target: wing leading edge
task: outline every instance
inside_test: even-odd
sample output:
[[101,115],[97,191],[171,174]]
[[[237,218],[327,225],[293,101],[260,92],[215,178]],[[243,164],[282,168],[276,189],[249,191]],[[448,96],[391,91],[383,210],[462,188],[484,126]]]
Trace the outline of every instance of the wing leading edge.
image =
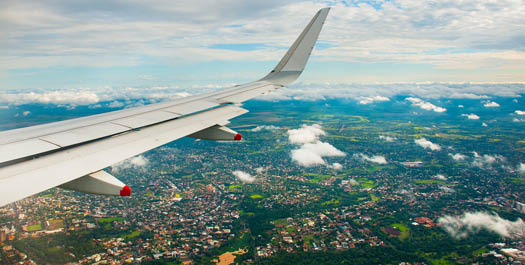
[[[318,11],[273,71],[260,80],[242,85],[181,99],[75,119],[0,132],[0,206],[13,202],[56,186],[69,187],[68,183],[97,172],[116,163],[186,136],[213,140],[219,133],[221,141],[231,136],[238,141],[241,136],[225,127],[229,120],[249,111],[233,105],[279,88],[296,80],[303,71],[329,11],[329,7]],[[84,178],[76,183],[85,183],[90,178]]]

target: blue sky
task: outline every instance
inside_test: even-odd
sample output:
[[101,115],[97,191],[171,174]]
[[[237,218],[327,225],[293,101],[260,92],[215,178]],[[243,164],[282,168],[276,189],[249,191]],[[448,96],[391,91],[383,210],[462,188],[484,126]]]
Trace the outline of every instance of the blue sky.
[[443,82],[525,83],[525,6],[521,0],[489,1],[485,0],[445,1],[396,0],[390,1],[244,1],[237,0],[215,1],[109,1],[57,1],[3,1],[0,5],[0,33],[2,37],[0,59],[0,93],[45,93],[51,91],[98,91],[108,88],[124,93],[130,88],[164,87],[194,92],[196,87],[214,88],[250,81],[261,77],[271,70],[289,46],[318,9],[327,6],[332,7],[317,47],[305,72],[298,82],[305,84],[351,84]]

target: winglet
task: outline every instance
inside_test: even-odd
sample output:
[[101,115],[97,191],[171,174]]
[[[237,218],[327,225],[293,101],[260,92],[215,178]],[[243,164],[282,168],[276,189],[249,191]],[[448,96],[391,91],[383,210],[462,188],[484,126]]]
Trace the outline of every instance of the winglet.
[[275,84],[284,86],[296,80],[302,72],[317,40],[330,8],[323,8],[318,11],[284,56],[274,69],[268,75],[261,79],[263,81],[269,81]]

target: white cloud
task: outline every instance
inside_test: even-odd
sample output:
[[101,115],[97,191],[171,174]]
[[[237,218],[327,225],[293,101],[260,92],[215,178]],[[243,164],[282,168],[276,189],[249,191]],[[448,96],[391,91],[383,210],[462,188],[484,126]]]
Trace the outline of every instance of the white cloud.
[[27,116],[31,114],[31,112],[29,111],[25,111],[21,114],[24,116]]
[[[472,93],[466,93],[458,92],[454,92],[451,96],[447,96],[447,97],[452,98],[469,99],[488,99],[492,97],[490,97],[486,95],[479,95]],[[458,108],[459,106],[463,107],[463,105],[459,105]]]
[[525,115],[525,111],[517,110],[514,112],[518,115]]
[[322,128],[320,125],[316,124],[311,125],[307,125],[303,124],[301,128],[288,130],[287,132],[289,136],[289,140],[291,143],[298,144],[310,143],[315,142],[319,140],[319,136],[324,135],[326,135],[326,133]]
[[0,105],[0,109],[9,109],[9,106]]
[[434,178],[440,180],[446,181],[447,179],[447,177],[441,174],[438,174],[433,177]]
[[443,191],[449,193],[455,192],[455,190],[451,188],[446,186],[440,185],[439,188]]
[[[214,1],[203,1],[198,4],[188,0],[182,0],[171,4],[112,1],[101,13],[99,5],[44,4],[37,1],[8,1],[9,8],[0,9],[0,22],[5,26],[0,33],[4,36],[6,49],[12,51],[0,58],[10,68],[45,67],[60,65],[135,65],[158,60],[164,56],[170,61],[197,60],[270,60],[282,54],[277,47],[288,45],[316,9],[327,5],[317,1],[272,1],[256,2],[230,1],[218,3]],[[520,38],[523,34],[522,2],[518,1],[467,0],[447,3],[419,2],[374,2],[382,8],[376,8],[365,2],[350,5],[335,1],[329,3],[333,8],[321,36],[322,40],[330,40],[333,47],[314,50],[315,59],[375,63],[391,63],[430,64],[433,68],[456,69],[495,69],[487,74],[488,79],[509,77],[502,69],[523,69],[523,51],[514,48],[521,45]],[[262,43],[261,48],[249,51],[214,50],[206,47],[217,43]],[[53,34],[53,38],[39,35],[43,32]],[[416,70],[413,78],[424,80]],[[106,38],[113,35],[119,38]],[[115,19],[105,20],[107,16]]]
[[280,129],[281,128],[273,125],[261,125],[256,127],[251,130],[253,132],[258,132],[263,130],[267,130],[271,131]]
[[440,113],[441,112],[445,112],[446,110],[445,108],[439,107],[431,103],[427,102],[424,101],[418,98],[410,97],[409,97],[405,99],[409,101],[415,106],[417,106],[425,110],[432,110],[432,111]]
[[466,158],[466,156],[462,154],[458,153],[454,154],[450,154],[450,153],[448,154],[456,161],[464,161]]
[[458,105],[458,108],[464,108],[464,105]]
[[247,183],[253,183],[255,180],[255,178],[248,173],[243,171],[237,170],[232,172],[234,176],[238,178],[241,181]]
[[256,170],[257,174],[262,174],[265,169],[264,167],[258,167],[254,170]]
[[359,104],[368,104],[376,102],[390,101],[388,100],[391,100],[387,97],[381,96],[375,96],[373,97],[363,97],[359,102]]
[[322,157],[336,157],[345,156],[346,154],[328,143],[319,141],[315,143],[308,143],[304,144],[298,149],[292,150],[291,153],[292,160],[296,162],[302,166],[308,167],[316,165],[325,165],[326,161]]
[[333,165],[327,166],[335,170],[341,170],[343,167],[341,164],[336,162],[336,163],[331,164]]
[[[51,92],[46,89],[35,89],[11,90],[4,93],[0,92],[0,104],[16,105],[31,104],[50,104],[75,106],[88,105],[92,108],[96,108],[100,102],[109,102],[111,108],[118,108],[123,106],[132,104],[131,100],[143,100],[143,103],[155,103],[164,100],[176,99],[186,97],[192,95],[176,86],[170,87],[155,87],[135,88],[129,87],[116,89],[111,87],[105,86],[105,87],[94,89],[84,88],[66,89],[51,91]],[[207,92],[211,88],[199,87],[186,88],[199,93]]]
[[491,101],[489,101],[485,103],[484,106],[485,107],[500,107],[500,104],[496,103],[498,102]]
[[472,113],[470,114],[463,114],[460,116],[467,117],[469,119],[473,120],[477,120],[481,118],[477,115]]
[[52,91],[54,92],[33,93],[35,92],[23,93],[0,93],[0,102],[6,103],[12,105],[19,105],[32,103],[53,104],[69,104],[86,105],[96,103],[100,100],[96,93],[88,92],[81,92],[59,91]]
[[124,103],[123,103],[119,101],[113,101],[109,103],[108,106],[110,108],[120,108],[124,106]]
[[520,165],[518,167],[518,172],[521,174],[525,174],[525,165],[524,163],[520,163]]
[[472,166],[483,168],[490,167],[494,164],[497,163],[504,163],[506,159],[503,156],[499,155],[490,155],[486,154],[482,156],[480,156],[477,152],[473,152],[474,154],[474,159],[472,163]]
[[484,122],[482,124],[483,127],[488,127],[488,124]]
[[143,169],[149,164],[149,160],[143,156],[141,154],[140,156],[136,156],[122,161],[118,163],[111,166],[112,173],[113,172],[117,172],[124,169],[129,169],[133,168],[134,169]]
[[513,118],[513,122],[525,122],[525,119],[515,118]]
[[379,164],[387,164],[386,158],[384,156],[376,155],[375,155],[371,157],[361,153],[359,154],[354,154],[354,157],[361,159],[362,161],[366,161]]
[[351,186],[359,186],[359,182],[354,179],[350,179],[349,182]]
[[437,82],[426,82],[424,83],[389,83],[379,84],[335,83],[296,83],[273,92],[268,95],[258,97],[257,99],[267,101],[294,100],[300,100],[304,98],[308,98],[313,100],[326,99],[354,99],[358,101],[368,97],[372,98],[379,94],[385,97],[391,98],[400,95],[413,95],[412,101],[430,110],[446,111],[446,109],[430,104],[416,97],[436,99],[449,97],[449,95],[463,91],[470,93],[490,94],[495,96],[508,97],[517,96],[524,91],[525,84],[521,83],[510,84],[506,83],[459,83]]
[[515,221],[510,221],[502,218],[496,214],[491,214],[484,212],[467,212],[460,216],[443,216],[438,219],[438,223],[441,224],[443,229],[453,237],[457,239],[465,238],[471,234],[476,233],[483,229],[493,232],[505,238],[519,238],[525,236],[525,222],[520,218]]
[[424,138],[420,138],[413,141],[418,145],[419,145],[424,148],[427,149],[427,148],[433,151],[439,151],[441,150],[441,146],[437,144],[435,144],[428,140]]
[[387,142],[392,142],[396,140],[398,138],[390,136],[381,135],[380,134],[379,139],[383,140]]

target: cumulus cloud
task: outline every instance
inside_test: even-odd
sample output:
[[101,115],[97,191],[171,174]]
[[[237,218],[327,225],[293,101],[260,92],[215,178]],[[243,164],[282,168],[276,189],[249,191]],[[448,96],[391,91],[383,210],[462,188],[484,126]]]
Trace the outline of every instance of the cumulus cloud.
[[409,97],[405,99],[409,101],[413,104],[412,105],[420,107],[421,109],[428,110],[432,110],[432,111],[440,113],[441,112],[445,112],[446,110],[445,108],[439,107],[431,103],[423,101],[422,99],[411,97]]
[[54,91],[50,92],[37,93],[33,92],[25,93],[0,93],[0,102],[5,103],[12,105],[19,105],[32,103],[51,104],[67,104],[86,105],[96,103],[100,100],[96,93],[88,92],[82,92],[60,91]]
[[517,110],[514,112],[518,115],[525,115],[525,111]]
[[[467,93],[455,92],[448,98],[452,98],[469,99],[489,99],[490,97],[486,95],[479,95],[472,93]],[[460,105],[457,107],[461,106],[462,107],[464,106]]]
[[477,153],[478,152],[473,152],[474,156],[474,159],[471,166],[483,168],[490,167],[496,163],[504,163],[506,159],[503,156],[499,155],[491,155],[485,154],[482,156]]
[[518,167],[518,172],[521,174],[525,174],[525,165],[524,163],[520,163],[520,165]]
[[335,170],[341,170],[343,168],[342,164],[335,162],[337,163],[332,163],[334,164],[327,166]]
[[435,144],[428,140],[424,138],[422,138],[414,140],[415,143],[420,146],[426,149],[428,148],[429,149],[433,151],[439,151],[441,150],[441,146],[437,144]]
[[387,101],[391,100],[387,97],[381,96],[375,96],[373,97],[363,97],[359,102],[359,104],[370,104],[376,102],[380,102]]
[[387,142],[392,142],[396,140],[398,138],[386,135],[381,135],[380,134],[379,139],[383,140]]
[[456,161],[464,161],[466,158],[466,156],[462,154],[458,153],[454,154],[449,153],[449,154],[452,158],[453,159]]
[[113,165],[112,166],[111,168],[112,172],[117,172],[121,170],[128,169],[143,169],[149,164],[149,160],[143,156],[141,154],[140,156],[136,156],[125,160]]
[[292,160],[296,162],[302,166],[308,167],[316,165],[325,165],[326,161],[322,157],[339,157],[347,155],[328,143],[319,141],[315,143],[308,143],[304,144],[298,149],[292,150],[291,153]]
[[484,107],[500,107],[500,104],[496,103],[498,102],[491,101],[487,101],[484,105]]
[[124,106],[124,103],[123,103],[119,101],[113,101],[109,103],[108,106],[110,108],[120,108]]
[[441,186],[438,187],[443,191],[447,193],[451,193],[456,191],[455,190],[449,187],[441,185]]
[[319,136],[324,135],[326,135],[326,133],[322,128],[320,125],[316,124],[311,125],[307,125],[303,124],[301,128],[288,130],[287,132],[289,136],[289,140],[291,143],[298,144],[310,143],[315,142],[319,140]]
[[477,115],[472,113],[470,114],[463,114],[460,116],[467,117],[469,119],[473,120],[477,120],[481,118]]
[[252,183],[255,181],[255,177],[254,177],[248,173],[243,171],[237,170],[235,171],[234,171],[231,173],[241,181],[247,183]]
[[316,165],[325,165],[334,169],[338,169],[342,167],[338,162],[331,165],[327,165],[327,164],[323,157],[332,157],[345,156],[346,154],[327,142],[323,142],[319,140],[319,136],[327,134],[318,123],[312,125],[303,125],[298,129],[291,129],[287,131],[289,142],[293,144],[299,144],[300,148],[291,151],[291,159],[302,166],[308,167]]
[[442,228],[453,237],[457,239],[465,238],[472,234],[476,233],[483,229],[493,232],[505,238],[519,238],[525,236],[525,222],[520,218],[514,221],[507,220],[502,218],[498,215],[484,212],[467,212],[460,216],[453,216],[447,215],[439,218],[437,223],[441,224]]
[[[170,87],[153,87],[135,88],[131,87],[123,88],[114,88],[105,86],[101,88],[91,89],[66,89],[51,91],[44,89],[32,89],[30,92],[25,89],[19,91],[15,90],[10,90],[4,93],[0,91],[0,104],[14,105],[35,104],[48,104],[76,106],[88,105],[92,108],[101,107],[100,102],[108,102],[110,108],[119,108],[125,105],[127,106],[134,103],[130,101],[145,100],[142,104],[147,103],[153,103],[165,100],[183,98],[192,95],[176,86]],[[201,93],[209,91],[211,88],[199,87],[186,88]]]
[[447,177],[441,174],[438,174],[433,177],[434,178],[440,180],[446,181],[447,179]]
[[361,153],[359,154],[354,154],[354,157],[361,159],[362,161],[366,161],[379,164],[386,164],[388,163],[385,157],[384,156],[376,155],[375,155],[371,157],[367,155]]
[[489,94],[496,96],[509,97],[521,95],[525,85],[521,83],[510,84],[506,83],[486,83],[440,83],[430,82],[428,83],[396,83],[374,84],[336,83],[325,84],[313,83],[298,83],[275,91],[265,96],[258,97],[259,100],[270,101],[293,100],[300,100],[307,98],[314,100],[335,99],[354,99],[359,101],[367,97],[373,98],[378,94],[391,98],[400,95],[413,95],[413,97],[428,98],[434,99],[445,98],[459,91],[468,91],[472,93]]
[[483,127],[488,127],[488,124],[484,122],[482,124]]
[[261,125],[256,127],[251,130],[253,132],[258,132],[264,130],[266,130],[271,131],[280,129],[281,128],[273,125]]
[[31,114],[31,112],[29,111],[25,111],[21,114],[24,116],[27,116]]

